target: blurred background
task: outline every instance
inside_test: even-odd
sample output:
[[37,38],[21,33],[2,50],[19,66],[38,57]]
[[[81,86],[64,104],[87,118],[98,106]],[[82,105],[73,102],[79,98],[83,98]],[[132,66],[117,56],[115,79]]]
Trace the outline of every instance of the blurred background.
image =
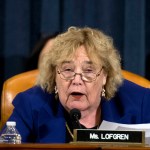
[[99,29],[106,33],[114,39],[114,43],[116,47],[119,51],[121,55],[122,59],[122,68],[126,70],[130,71],[143,76],[150,80],[150,12],[150,0],[0,0],[0,89],[4,81],[10,77],[22,72],[26,71],[26,64],[37,41],[43,36],[51,35],[57,32],[60,33],[64,31],[71,26],[77,26],[82,27],[87,26]]

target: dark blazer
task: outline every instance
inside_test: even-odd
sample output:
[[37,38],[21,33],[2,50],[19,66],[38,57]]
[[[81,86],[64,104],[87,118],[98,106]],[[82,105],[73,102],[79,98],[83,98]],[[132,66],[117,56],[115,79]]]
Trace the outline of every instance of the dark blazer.
[[[36,86],[26,91],[21,93],[16,96],[13,102],[14,108],[15,106],[13,113],[9,119],[10,120],[16,121],[17,125],[17,129],[18,129],[22,137],[22,142],[28,142],[51,143],[65,143],[66,137],[66,131],[64,113],[64,109],[58,100],[54,100],[54,94],[49,94],[41,89],[41,88]],[[104,120],[116,122],[121,123],[135,124],[140,123],[150,123],[150,89],[143,88],[129,81],[125,80],[123,84],[119,89],[114,98],[108,101],[103,98],[101,103],[102,111],[102,119]]]

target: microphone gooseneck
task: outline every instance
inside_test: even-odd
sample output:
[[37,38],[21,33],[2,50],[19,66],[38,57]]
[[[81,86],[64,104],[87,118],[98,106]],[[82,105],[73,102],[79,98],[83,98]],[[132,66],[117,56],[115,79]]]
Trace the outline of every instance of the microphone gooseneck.
[[81,112],[77,109],[75,108],[70,111],[70,115],[72,122],[73,128],[76,129],[81,129],[82,128],[79,122],[79,120],[81,117]]

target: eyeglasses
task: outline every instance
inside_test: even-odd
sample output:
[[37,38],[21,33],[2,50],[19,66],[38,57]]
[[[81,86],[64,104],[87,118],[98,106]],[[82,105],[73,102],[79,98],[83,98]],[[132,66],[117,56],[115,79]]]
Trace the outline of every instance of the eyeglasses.
[[80,73],[75,73],[74,71],[68,70],[61,70],[63,71],[57,70],[57,72],[60,76],[61,79],[68,80],[73,80],[74,79],[76,75],[80,75],[82,80],[87,82],[91,82],[95,80],[96,80],[96,78],[100,75],[103,68],[103,66],[100,71],[98,73],[92,72],[87,72],[89,71]]

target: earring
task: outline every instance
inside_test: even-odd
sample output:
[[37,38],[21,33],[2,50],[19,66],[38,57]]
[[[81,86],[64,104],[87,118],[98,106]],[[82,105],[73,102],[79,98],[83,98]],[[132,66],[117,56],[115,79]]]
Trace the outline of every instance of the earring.
[[55,87],[54,89],[55,93],[55,98],[57,101],[58,97],[58,90],[56,86]]
[[103,87],[102,92],[102,97],[105,97],[105,89]]

